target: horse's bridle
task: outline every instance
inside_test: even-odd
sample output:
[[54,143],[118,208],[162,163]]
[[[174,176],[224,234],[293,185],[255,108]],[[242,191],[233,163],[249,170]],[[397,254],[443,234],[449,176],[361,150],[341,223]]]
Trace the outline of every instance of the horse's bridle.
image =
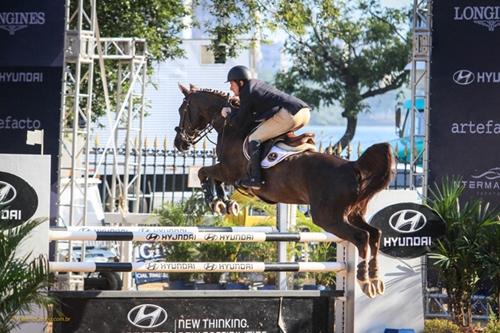
[[[209,134],[213,129],[213,120],[210,122],[201,130],[192,128],[193,127],[191,117],[189,110],[189,100],[190,94],[182,100],[184,105],[181,115],[180,128],[179,126],[175,127],[175,130],[178,134],[182,140],[190,145],[194,145]],[[193,131],[192,135],[187,133],[186,127]],[[188,124],[185,124],[187,120]]]

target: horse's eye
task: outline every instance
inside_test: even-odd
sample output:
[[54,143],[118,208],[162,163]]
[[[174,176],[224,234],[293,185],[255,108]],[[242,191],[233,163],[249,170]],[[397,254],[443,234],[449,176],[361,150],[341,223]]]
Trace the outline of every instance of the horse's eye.
[[177,125],[174,130],[177,132],[180,132],[180,129]]

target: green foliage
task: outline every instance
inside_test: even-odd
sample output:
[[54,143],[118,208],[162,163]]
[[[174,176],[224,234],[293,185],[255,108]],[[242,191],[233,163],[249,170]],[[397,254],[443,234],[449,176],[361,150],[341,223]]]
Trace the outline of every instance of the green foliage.
[[100,31],[102,37],[128,37],[143,38],[147,40],[148,46],[148,50],[153,60],[161,61],[166,59],[178,57],[183,55],[183,51],[180,47],[181,43],[180,33],[185,26],[182,21],[184,17],[190,13],[189,8],[185,6],[182,1],[172,0],[122,0],[120,1],[97,1],[97,9]]
[[443,319],[433,319],[431,320],[426,320],[424,324],[424,333],[461,333],[461,331],[459,327],[451,321]]
[[[148,73],[152,74],[152,62],[181,57],[185,54],[182,48],[181,32],[186,26],[183,22],[184,17],[190,14],[191,10],[182,1],[172,0],[124,0],[122,1],[96,1],[96,10],[100,37],[114,37],[146,39],[147,43],[148,65]],[[93,92],[92,121],[96,121],[106,111],[103,89],[100,73],[100,66],[96,63],[94,67],[93,80]],[[106,60],[105,65],[106,77],[111,109],[115,110],[117,101],[124,96],[119,96],[118,88],[119,80],[117,76],[119,66],[118,61]],[[67,98],[66,103],[68,126],[72,127],[73,117],[73,99]],[[127,81],[122,78],[121,95],[129,88]],[[70,12],[74,13],[79,1],[70,1]],[[81,81],[80,88],[83,92],[90,83],[86,79]],[[84,1],[85,11],[90,18],[90,2]],[[74,91],[75,87],[70,79],[67,85],[68,92]],[[80,107],[85,110],[87,101],[85,98]],[[134,97],[136,106],[141,104],[137,97]]]
[[500,319],[494,315],[492,314],[490,314],[490,318],[487,324],[482,333],[500,333]]
[[[297,1],[279,0],[262,2],[258,0],[241,1],[214,0],[212,7],[225,9],[211,11],[215,18],[211,24],[212,28],[224,26],[240,34],[244,32],[265,39],[262,31],[280,29],[286,33],[285,51],[291,59],[292,64],[288,70],[280,73],[276,77],[276,83],[278,87],[303,99],[313,106],[335,106],[340,105],[343,109],[342,116],[348,119],[348,127],[340,143],[345,148],[355,134],[357,114],[367,109],[366,99],[398,88],[408,79],[404,68],[409,60],[411,41],[408,30],[408,11],[381,7],[380,1],[372,0],[338,1],[320,0],[301,0]],[[221,38],[214,28],[211,31],[215,46]],[[260,15],[254,17],[242,14],[258,10]],[[237,34],[226,34],[224,38],[236,38]],[[234,4],[238,8],[231,11],[229,4]],[[239,22],[234,28],[227,22]],[[233,45],[225,39],[226,44]]]
[[493,255],[491,250],[498,247],[498,239],[491,235],[498,236],[500,227],[499,212],[491,209],[489,205],[477,200],[463,203],[460,199],[464,189],[460,179],[444,179],[440,186],[436,185],[430,191],[431,195],[430,206],[440,214],[446,223],[447,228],[445,237],[438,241],[430,256],[434,261],[444,282],[449,299],[450,312],[455,323],[469,327],[472,323],[472,313],[471,296],[478,291],[480,278],[488,277],[498,281],[498,258],[487,258]]
[[[165,226],[193,226],[202,225],[204,220],[204,216],[207,211],[203,201],[203,197],[201,192],[196,192],[189,199],[181,203],[171,203],[167,204],[157,211],[160,225]],[[188,262],[199,261],[199,244],[190,242],[172,242],[162,244],[163,249],[166,259],[170,261],[181,262]],[[190,280],[199,275],[192,273],[173,273],[169,275],[171,280]]]
[[[276,77],[276,82],[279,87],[300,97],[315,106],[341,106],[343,110],[342,115],[349,122],[346,132],[340,141],[342,147],[346,147],[354,135],[358,113],[368,109],[365,99],[399,88],[407,78],[407,74],[404,70],[410,51],[410,37],[399,33],[406,22],[405,12],[381,8],[378,2],[373,1],[368,6],[364,1],[335,2],[318,0],[306,2],[310,9],[302,12],[309,14],[304,23],[303,33],[297,35],[296,18],[292,21],[284,21],[285,27],[294,26],[285,45],[286,52],[292,57],[292,65],[287,71],[279,73]],[[328,10],[315,10],[326,6]]]
[[[242,262],[246,261],[261,262],[277,262],[277,244],[272,242],[251,243],[239,242],[208,242],[204,243],[180,242],[162,244],[167,260],[171,261],[226,262]],[[157,212],[161,225],[168,226],[190,226],[205,225],[209,220],[210,226],[232,226],[229,220],[218,217],[213,217],[206,207],[202,193],[198,192],[184,203],[167,204]],[[301,259],[305,258],[309,261],[336,261],[336,247],[326,243],[311,244],[295,243],[290,243],[288,249],[291,261],[293,257]],[[237,194],[233,196],[243,207],[247,205],[263,210],[271,216],[276,216],[276,205],[267,204],[254,198],[242,197]],[[207,283],[218,283],[221,273],[206,273],[200,274],[180,273],[178,274],[170,274],[172,280],[180,279],[185,280],[202,279]],[[302,275],[308,278],[315,278],[317,284],[331,287],[335,285],[335,273],[310,273]],[[311,218],[306,216],[301,212],[297,210],[297,230],[307,229],[312,232],[322,232],[321,228],[313,224]],[[230,281],[236,281],[241,280],[245,274],[235,273],[230,273]],[[269,282],[275,278],[275,273],[265,273]],[[207,220],[207,216],[212,217]]]
[[1,230],[0,235],[0,332],[9,332],[20,324],[16,320],[16,316],[27,314],[36,306],[40,306],[48,311],[50,305],[54,303],[53,299],[47,296],[46,288],[49,286],[48,271],[48,263],[44,257],[31,258],[29,253],[22,256],[16,256],[16,251],[22,243],[26,241],[29,233],[44,221],[39,220],[33,220],[25,223],[13,229]]

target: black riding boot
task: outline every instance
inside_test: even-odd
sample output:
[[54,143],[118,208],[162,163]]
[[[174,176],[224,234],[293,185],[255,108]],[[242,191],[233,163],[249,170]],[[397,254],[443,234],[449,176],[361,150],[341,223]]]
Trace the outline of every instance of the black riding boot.
[[249,144],[248,151],[250,156],[249,169],[249,176],[247,179],[241,180],[239,184],[244,187],[259,190],[263,183],[261,169],[261,146],[260,142],[256,141],[250,141]]

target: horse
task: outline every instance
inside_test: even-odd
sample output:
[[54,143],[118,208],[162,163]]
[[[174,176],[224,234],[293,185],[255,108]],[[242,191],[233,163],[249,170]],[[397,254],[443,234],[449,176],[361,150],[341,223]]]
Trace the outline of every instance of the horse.
[[[367,223],[364,217],[368,203],[376,193],[387,187],[394,174],[395,160],[390,146],[387,142],[371,145],[356,161],[349,161],[333,155],[311,151],[307,151],[289,157],[272,168],[262,170],[265,181],[260,190],[253,190],[252,194],[269,203],[308,204],[313,222],[325,230],[355,245],[359,253],[360,261],[357,266],[356,276],[358,283],[365,294],[371,298],[384,293],[384,282],[379,278],[377,257],[380,244],[381,231]],[[247,161],[242,150],[245,139],[249,132],[254,126],[250,118],[243,116],[241,122],[233,123],[221,115],[221,109],[231,102],[232,98],[226,93],[209,89],[199,89],[193,86],[189,88],[179,84],[180,89],[184,96],[183,101],[179,108],[180,123],[175,129],[177,133],[174,142],[175,147],[180,151],[185,151],[213,128],[217,133],[216,152],[219,162],[214,165],[202,167],[198,174],[204,193],[211,199],[226,199],[221,183],[238,186],[237,182],[247,174]],[[226,201],[229,206],[233,203]]]

